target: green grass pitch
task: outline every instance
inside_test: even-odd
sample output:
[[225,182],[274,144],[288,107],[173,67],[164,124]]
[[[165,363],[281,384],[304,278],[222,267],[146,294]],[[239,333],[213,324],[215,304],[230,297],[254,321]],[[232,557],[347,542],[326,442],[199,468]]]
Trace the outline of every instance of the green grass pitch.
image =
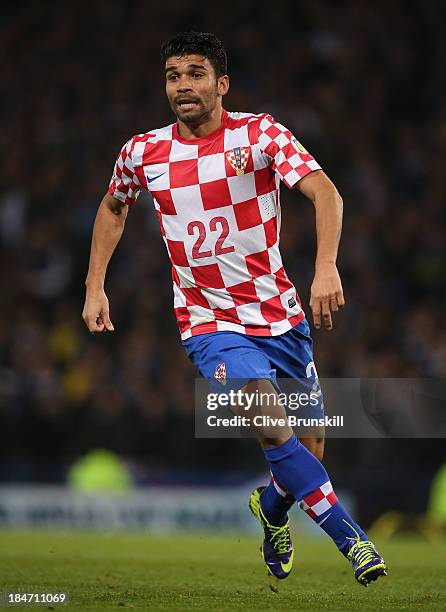
[[430,543],[422,539],[399,539],[377,542],[390,568],[389,575],[365,588],[356,583],[349,565],[327,538],[305,539],[295,536],[295,566],[289,578],[283,582],[268,578],[259,554],[260,533],[258,538],[227,534],[223,536],[189,535],[158,537],[143,533],[102,535],[82,533],[24,532],[0,532],[0,591],[67,592],[71,600],[66,606],[48,605],[17,606],[4,608],[14,610],[55,610],[80,611],[133,609],[148,610],[276,610],[309,610],[446,610],[446,542],[441,539]]

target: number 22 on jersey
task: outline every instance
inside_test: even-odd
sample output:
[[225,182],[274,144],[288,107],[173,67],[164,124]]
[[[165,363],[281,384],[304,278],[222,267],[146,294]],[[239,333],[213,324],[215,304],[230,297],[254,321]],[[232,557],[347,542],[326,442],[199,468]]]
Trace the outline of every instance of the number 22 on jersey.
[[[195,242],[192,248],[192,259],[198,259],[213,256],[212,250],[208,249],[200,250],[203,244],[206,239],[207,231],[206,225],[201,221],[198,220],[189,222],[187,228],[188,234],[192,236],[198,234]],[[224,243],[229,233],[229,225],[227,219],[222,216],[216,216],[211,219],[209,223],[209,228],[210,232],[216,232],[220,230],[220,233],[215,242],[215,255],[221,255],[232,252],[235,250],[234,246],[224,246]]]

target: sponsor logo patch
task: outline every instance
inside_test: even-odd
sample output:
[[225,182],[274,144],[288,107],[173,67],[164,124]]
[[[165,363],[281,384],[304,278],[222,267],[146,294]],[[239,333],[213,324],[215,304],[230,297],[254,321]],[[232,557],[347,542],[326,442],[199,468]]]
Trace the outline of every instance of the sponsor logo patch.
[[304,153],[308,154],[308,152],[302,144],[294,137],[291,138],[293,139],[291,139],[296,148],[302,153]]

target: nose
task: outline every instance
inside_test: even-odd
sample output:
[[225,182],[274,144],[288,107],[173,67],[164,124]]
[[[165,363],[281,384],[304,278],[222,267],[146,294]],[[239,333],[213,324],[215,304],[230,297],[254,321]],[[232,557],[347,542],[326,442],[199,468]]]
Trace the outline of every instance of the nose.
[[181,76],[177,82],[177,91],[181,93],[187,92],[192,90],[190,78],[186,75],[181,75]]

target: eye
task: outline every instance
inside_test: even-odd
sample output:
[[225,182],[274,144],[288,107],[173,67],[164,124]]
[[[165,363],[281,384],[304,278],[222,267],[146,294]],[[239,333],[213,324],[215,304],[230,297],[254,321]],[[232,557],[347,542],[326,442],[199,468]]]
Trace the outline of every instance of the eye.
[[178,77],[178,75],[174,74],[170,74],[167,76],[167,80],[169,81],[173,81],[177,79]]
[[193,72],[193,77],[198,79],[203,77],[204,76],[203,73],[195,72],[194,74]]

